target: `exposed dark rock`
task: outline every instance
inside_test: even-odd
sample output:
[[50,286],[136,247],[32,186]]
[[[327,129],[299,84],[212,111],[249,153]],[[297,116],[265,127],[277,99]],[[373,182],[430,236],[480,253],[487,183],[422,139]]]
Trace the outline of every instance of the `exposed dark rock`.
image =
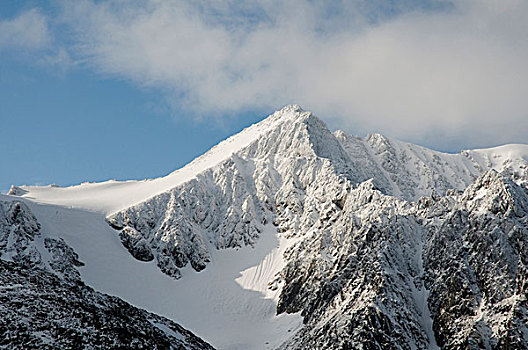
[[0,260],[0,326],[0,348],[7,349],[69,349],[92,348],[106,349],[111,348],[132,349],[191,349],[196,350],[213,349],[211,346],[177,324],[167,319],[134,307],[120,299],[97,292],[80,281],[66,280],[59,277],[38,267],[28,267],[21,264]]

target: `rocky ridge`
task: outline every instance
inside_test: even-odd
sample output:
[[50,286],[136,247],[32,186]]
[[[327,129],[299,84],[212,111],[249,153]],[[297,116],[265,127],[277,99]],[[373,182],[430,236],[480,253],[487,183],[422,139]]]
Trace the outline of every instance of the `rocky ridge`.
[[83,266],[74,250],[62,239],[45,237],[40,230],[40,224],[25,203],[17,200],[7,201],[1,200],[0,205],[0,312],[2,316],[0,320],[0,348],[11,349],[129,348],[170,349],[212,349],[212,347],[179,325],[167,319],[132,306],[119,298],[109,296],[93,290],[82,282],[77,267]]

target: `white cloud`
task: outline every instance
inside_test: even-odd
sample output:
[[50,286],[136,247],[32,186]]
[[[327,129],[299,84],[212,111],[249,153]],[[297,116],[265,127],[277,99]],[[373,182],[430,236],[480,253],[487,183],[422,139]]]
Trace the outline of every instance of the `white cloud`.
[[162,89],[171,103],[200,116],[227,114],[254,108],[273,109],[287,103],[296,102],[326,118],[333,118],[360,132],[373,130],[436,147],[451,148],[453,143],[466,147],[516,141],[528,143],[528,53],[528,3],[521,0],[468,0],[456,2],[446,10],[426,11],[403,2],[394,16],[384,16],[374,21],[375,8],[367,8],[364,1],[353,2],[334,11],[308,1],[254,1],[240,8],[238,2],[164,1],[154,0],[132,5],[119,0],[111,2],[67,2],[62,18],[75,32],[76,54],[98,71],[129,79],[141,85]]
[[17,48],[30,49],[34,50],[43,48],[50,44],[51,40],[47,18],[35,9],[31,9],[12,19],[0,20],[0,49],[5,48]]

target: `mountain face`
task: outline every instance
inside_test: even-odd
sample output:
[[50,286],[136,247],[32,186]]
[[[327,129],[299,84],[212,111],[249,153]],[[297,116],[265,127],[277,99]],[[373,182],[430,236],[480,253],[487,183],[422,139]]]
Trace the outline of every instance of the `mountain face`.
[[518,186],[508,178],[491,171],[481,176],[458,197],[452,210],[448,212],[440,227],[437,223],[427,224],[431,237],[424,252],[427,273],[425,285],[430,285],[431,293],[429,304],[434,317],[439,342],[446,348],[499,348],[522,349],[528,347],[528,319],[526,299],[528,295],[528,250],[526,244],[528,237],[528,192],[526,188]]
[[350,192],[342,212],[335,216],[335,221],[324,230],[325,235],[315,235],[290,250],[289,263],[283,272],[285,284],[278,307],[278,311],[293,312],[302,310],[306,325],[283,348],[381,348],[385,349],[430,348],[454,349],[505,348],[525,349],[528,345],[528,320],[526,311],[528,215],[528,191],[493,171],[483,175],[462,194],[450,194],[441,198],[425,197],[416,203],[403,202],[385,195],[365,184]]
[[[179,325],[167,319],[134,307],[120,299],[97,292],[83,283],[76,268],[84,265],[73,249],[62,240],[42,237],[39,223],[28,207],[21,201],[0,201],[0,312],[2,316],[0,320],[0,348],[11,349],[25,349],[132,348],[167,349],[213,349],[212,347]],[[46,252],[48,256],[43,256],[40,252]]]
[[[242,252],[259,251],[270,230],[278,244],[257,265],[247,264],[235,271],[237,288],[257,292],[245,302],[222,285],[211,284],[184,300],[201,301],[201,297],[222,301],[211,304],[211,318],[220,317],[218,310],[235,309],[233,320],[247,315],[263,299],[274,301],[274,320],[288,314],[302,316],[302,328],[270,326],[275,334],[265,342],[256,336],[242,342],[223,338],[204,326],[200,333],[213,338],[222,348],[347,349],[528,349],[528,319],[526,305],[528,290],[528,145],[511,145],[450,155],[374,134],[361,139],[341,131],[331,132],[319,118],[295,105],[288,106],[220,144],[185,167],[161,179],[142,182],[90,184],[69,188],[12,188],[11,195],[45,205],[56,204],[103,211],[112,233],[132,257],[146,264],[154,264],[178,286],[190,285],[222,262],[219,257],[229,253],[233,260],[242,259]],[[42,250],[49,250],[48,265],[61,279],[79,282],[83,259],[59,235],[32,246],[27,231],[38,232],[38,221],[28,219],[23,229],[4,218],[2,232],[19,232],[11,238],[0,240],[1,257],[18,264],[42,266]],[[49,230],[64,229],[60,220],[38,207]],[[234,340],[241,336],[235,328],[227,332]],[[90,238],[74,236],[69,240],[83,243]],[[177,289],[174,303],[185,298]]]
[[196,178],[148,200],[109,217],[110,224],[117,229],[124,245],[136,258],[145,261],[156,259],[158,266],[166,273],[176,278],[180,277],[179,270],[189,263],[197,272],[204,269],[210,259],[210,245],[215,249],[232,248],[255,244],[266,223],[273,221],[280,232],[288,232],[292,235],[308,230],[333,203],[346,193],[347,177],[353,171],[348,167],[349,157],[336,139],[321,121],[311,114],[292,107],[270,117],[275,126],[267,132],[217,165],[199,174]]

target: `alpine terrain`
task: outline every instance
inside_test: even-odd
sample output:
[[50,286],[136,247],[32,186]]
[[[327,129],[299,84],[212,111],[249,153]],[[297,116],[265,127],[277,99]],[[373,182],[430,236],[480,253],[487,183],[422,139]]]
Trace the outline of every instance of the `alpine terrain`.
[[470,349],[528,349],[528,145],[511,145],[446,154],[372,133],[363,139],[341,131],[331,132],[319,118],[293,104],[224,141],[188,165],[164,177],[150,180],[90,183],[64,188],[53,185],[12,187],[7,195],[0,195],[0,335],[0,348],[101,348],[116,347],[196,349]]

